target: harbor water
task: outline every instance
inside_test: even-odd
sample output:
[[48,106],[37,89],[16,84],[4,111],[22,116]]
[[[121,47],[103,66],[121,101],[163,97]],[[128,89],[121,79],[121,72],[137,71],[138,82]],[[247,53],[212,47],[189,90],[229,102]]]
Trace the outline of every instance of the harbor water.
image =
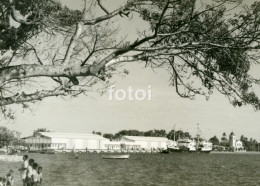
[[[214,186],[223,185],[231,186],[242,185],[260,185],[260,179],[259,175],[260,165],[260,154],[252,154],[248,153],[242,154],[188,154],[182,153],[178,154],[131,154],[129,159],[102,159],[100,154],[81,154],[79,159],[73,159],[73,155],[69,153],[65,154],[36,154],[32,153],[28,156],[34,160],[43,167],[43,185],[50,186],[109,186],[128,186],[139,185],[144,186],[148,185],[183,186],[205,186],[210,185]],[[0,162],[0,176],[3,177],[10,169],[14,169],[15,182],[15,186],[21,186],[21,182],[18,169],[22,162]]]

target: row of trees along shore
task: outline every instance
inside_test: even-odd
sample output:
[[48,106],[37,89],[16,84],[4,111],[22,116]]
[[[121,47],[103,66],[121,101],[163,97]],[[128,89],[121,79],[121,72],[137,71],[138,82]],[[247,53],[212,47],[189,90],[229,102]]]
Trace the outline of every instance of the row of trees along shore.
[[[178,131],[172,130],[168,132],[167,131],[162,129],[160,130],[155,129],[153,130],[144,131],[132,130],[122,130],[114,134],[109,133],[105,133],[104,132],[103,137],[110,139],[110,140],[117,139],[125,135],[128,136],[139,136],[162,137],[166,137],[169,139],[174,140],[186,138],[192,138],[192,137],[189,132],[185,132],[181,130],[176,130]],[[97,134],[102,135],[102,133],[93,131],[94,134]]]
[[[243,144],[245,150],[248,151],[259,151],[260,149],[260,143],[256,140],[252,138],[249,138],[243,135],[241,135],[239,139],[238,137],[237,140],[240,140]],[[229,144],[229,138],[225,132],[224,132],[221,137],[219,141],[219,138],[217,136],[213,136],[213,137],[208,140],[213,143],[214,146],[223,146],[228,148]]]

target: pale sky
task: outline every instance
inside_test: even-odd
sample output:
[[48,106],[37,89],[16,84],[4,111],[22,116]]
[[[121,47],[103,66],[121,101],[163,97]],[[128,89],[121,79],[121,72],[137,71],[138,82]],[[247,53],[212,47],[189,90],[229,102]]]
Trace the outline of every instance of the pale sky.
[[[168,131],[172,129],[176,124],[176,129],[181,129],[195,135],[198,122],[202,132],[202,136],[208,139],[216,134],[220,138],[224,131],[228,134],[232,131],[239,137],[243,135],[254,138],[260,142],[259,130],[260,112],[255,112],[251,106],[238,107],[234,108],[224,96],[215,91],[208,102],[204,97],[197,96],[195,100],[180,98],[175,91],[175,87],[170,86],[169,80],[170,76],[167,71],[158,69],[154,71],[148,68],[144,68],[143,64],[132,63],[125,66],[131,73],[124,78],[118,77],[113,78],[117,89],[131,87],[135,90],[141,88],[147,91],[148,85],[152,86],[152,101],[110,101],[107,93],[102,96],[96,94],[92,97],[82,96],[72,99],[50,98],[46,99],[41,102],[34,105],[32,111],[27,110],[23,111],[18,109],[16,113],[17,118],[14,122],[8,123],[2,121],[3,126],[22,132],[22,136],[32,135],[33,130],[40,128],[46,128],[53,131],[62,132],[90,133],[93,131],[100,131],[103,133],[114,133],[124,129],[135,129],[143,131],[153,129],[164,129]],[[130,33],[129,37],[133,37],[142,22],[128,21],[122,18],[119,22],[124,24],[124,29]],[[82,5],[82,0],[70,0],[62,0],[70,7],[77,8]],[[253,74],[259,74],[260,67],[253,67]],[[110,4],[111,7],[116,6],[116,1],[113,0],[113,4]]]

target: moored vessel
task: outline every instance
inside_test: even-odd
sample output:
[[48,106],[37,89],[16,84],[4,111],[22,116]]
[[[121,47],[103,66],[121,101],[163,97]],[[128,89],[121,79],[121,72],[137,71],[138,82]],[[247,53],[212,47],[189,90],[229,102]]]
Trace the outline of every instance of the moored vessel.
[[51,149],[45,149],[39,152],[42,154],[55,154],[56,153],[55,150]]
[[[198,125],[197,128],[196,140],[194,139],[185,138],[183,139],[178,139],[176,142],[174,137],[174,141],[169,145],[168,146],[167,151],[170,152],[178,152],[182,153],[186,152],[193,153],[208,153],[212,151],[213,149],[212,143],[204,140],[201,140],[200,135],[201,132],[199,128],[199,124],[196,125]],[[175,138],[175,133],[174,136]]]
[[206,141],[202,141],[197,143],[195,140],[187,139],[181,139],[176,142],[176,145],[168,146],[168,151],[171,152],[186,153],[184,152],[195,153],[208,153],[212,151],[212,143]]
[[103,155],[101,156],[103,160],[104,159],[127,159],[131,156],[128,154],[111,154],[107,155]]

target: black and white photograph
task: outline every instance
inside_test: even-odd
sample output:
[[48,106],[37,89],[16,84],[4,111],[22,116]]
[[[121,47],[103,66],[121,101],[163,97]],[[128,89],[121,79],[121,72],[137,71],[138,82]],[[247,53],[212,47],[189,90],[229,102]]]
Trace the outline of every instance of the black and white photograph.
[[168,186],[253,186],[260,185],[260,5],[260,0],[0,0],[0,186]]

